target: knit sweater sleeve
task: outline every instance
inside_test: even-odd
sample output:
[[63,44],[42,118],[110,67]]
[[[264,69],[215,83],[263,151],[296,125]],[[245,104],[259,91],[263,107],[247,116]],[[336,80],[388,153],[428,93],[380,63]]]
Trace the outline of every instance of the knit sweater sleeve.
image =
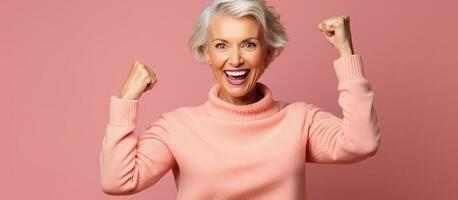
[[340,118],[312,104],[308,104],[307,111],[308,114],[307,119],[309,122],[307,130],[307,154],[306,158],[307,162],[318,163],[326,163],[345,164],[354,163],[362,160],[375,154],[380,144],[379,123],[374,106],[374,93],[371,88],[370,83],[366,78],[363,69],[362,60],[360,55],[355,54],[342,56],[333,62],[338,81],[338,85],[337,89],[340,93],[338,103],[342,110],[343,118]]
[[135,131],[138,104],[138,100],[130,100],[122,99],[117,96],[112,96],[110,101],[109,114],[109,118],[100,154],[100,184],[103,191],[108,194],[117,195],[133,194],[141,191],[156,183],[162,177],[176,164],[175,160],[167,145],[168,134],[167,129],[167,124],[162,116],[148,127],[140,136],[136,136]]

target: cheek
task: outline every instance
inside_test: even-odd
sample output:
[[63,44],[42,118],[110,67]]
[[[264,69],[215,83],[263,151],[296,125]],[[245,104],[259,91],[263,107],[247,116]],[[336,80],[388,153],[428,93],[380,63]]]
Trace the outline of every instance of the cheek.
[[221,68],[223,67],[226,60],[227,60],[227,56],[223,53],[212,53],[210,57],[211,62],[213,67],[216,68]]
[[253,67],[258,68],[263,68],[265,57],[265,55],[264,54],[260,52],[255,52],[257,53],[249,54],[246,58],[246,59]]

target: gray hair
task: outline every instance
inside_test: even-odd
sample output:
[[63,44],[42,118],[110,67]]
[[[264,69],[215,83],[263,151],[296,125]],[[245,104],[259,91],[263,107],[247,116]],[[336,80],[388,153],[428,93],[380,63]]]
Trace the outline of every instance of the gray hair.
[[262,26],[264,37],[268,45],[268,49],[270,57],[268,60],[269,63],[280,54],[284,47],[288,42],[288,37],[283,26],[279,20],[280,16],[275,14],[273,7],[267,6],[264,0],[213,0],[211,4],[207,5],[199,17],[195,25],[196,30],[189,41],[188,46],[193,56],[198,62],[203,63],[205,62],[203,50],[203,47],[207,41],[208,33],[208,28],[212,18],[216,15],[222,15],[226,14],[237,17],[251,16],[255,18],[258,24]]

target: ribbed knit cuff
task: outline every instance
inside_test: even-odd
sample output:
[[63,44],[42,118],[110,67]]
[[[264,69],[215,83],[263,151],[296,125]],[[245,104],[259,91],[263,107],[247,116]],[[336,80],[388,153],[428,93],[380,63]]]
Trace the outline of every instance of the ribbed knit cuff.
[[333,61],[335,71],[336,73],[339,84],[344,82],[348,80],[362,78],[366,78],[365,75],[363,67],[361,55],[353,54],[351,55],[343,55],[339,58]]
[[109,124],[119,126],[127,126],[136,125],[136,119],[138,104],[138,100],[131,100],[118,98],[120,97],[116,95],[113,95],[110,100],[109,117]]

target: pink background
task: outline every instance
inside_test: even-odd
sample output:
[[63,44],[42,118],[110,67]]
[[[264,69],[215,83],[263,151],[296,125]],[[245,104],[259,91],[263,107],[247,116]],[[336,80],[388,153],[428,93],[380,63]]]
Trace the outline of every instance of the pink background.
[[[159,81],[155,88],[143,96],[140,103],[138,134],[161,113],[183,106],[200,104],[206,100],[208,90],[215,80],[209,68],[194,61],[187,49],[187,42],[193,30],[193,24],[208,0],[180,1],[34,1],[2,0],[0,4],[0,56],[2,95],[1,101],[2,143],[0,149],[2,178],[0,188],[0,199],[175,199],[176,194],[171,171],[156,184],[139,194],[121,197],[108,196],[99,188],[99,153],[107,121],[110,95],[119,93],[131,65],[136,59],[144,62],[157,73]],[[376,94],[376,107],[381,123],[382,144],[376,156],[354,165],[337,165],[307,164],[307,189],[310,199],[329,200],[333,199],[366,200],[405,199],[428,200],[458,199],[458,147],[457,143],[458,97],[457,93],[458,53],[456,1],[427,1],[405,0],[366,1],[362,0],[334,1],[327,0],[319,1],[290,0],[286,1],[269,1],[280,14],[290,36],[290,44],[260,80],[273,89],[274,98],[290,101],[304,101],[313,103],[341,116],[332,62],[339,55],[316,28],[321,20],[334,15],[350,14],[355,53],[362,55],[366,74]]]

